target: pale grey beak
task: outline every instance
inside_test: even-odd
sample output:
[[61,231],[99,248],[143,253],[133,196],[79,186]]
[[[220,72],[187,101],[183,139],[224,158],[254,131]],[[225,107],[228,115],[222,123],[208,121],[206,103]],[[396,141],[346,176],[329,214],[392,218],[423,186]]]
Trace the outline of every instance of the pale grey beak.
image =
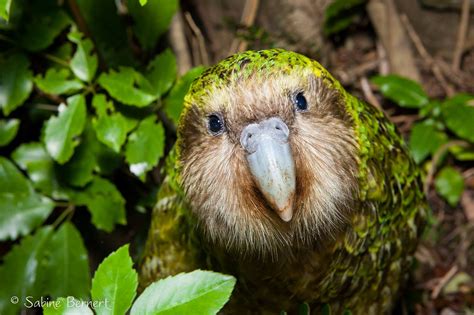
[[247,159],[250,170],[257,185],[268,202],[277,213],[283,221],[287,222],[291,220],[293,215],[293,202],[295,191],[295,169],[294,162],[290,146],[288,140],[289,134],[289,130],[286,124],[279,118],[274,117],[262,121],[258,123],[250,124],[244,128],[241,134],[240,141],[242,146],[247,152]]

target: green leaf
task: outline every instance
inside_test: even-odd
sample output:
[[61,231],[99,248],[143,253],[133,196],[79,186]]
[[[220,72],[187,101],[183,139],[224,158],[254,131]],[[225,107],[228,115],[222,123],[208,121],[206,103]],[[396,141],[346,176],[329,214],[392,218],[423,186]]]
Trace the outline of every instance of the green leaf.
[[76,149],[71,159],[59,168],[60,173],[64,175],[63,180],[73,186],[78,187],[83,187],[93,180],[93,172],[97,163],[97,158],[96,154],[99,149],[99,143],[89,121],[84,129],[81,137],[81,141],[79,145]]
[[89,82],[93,79],[97,69],[98,65],[98,59],[96,54],[92,52],[93,48],[93,42],[89,39],[82,39],[83,36],[81,32],[73,31],[68,34],[68,39],[75,43],[77,46],[76,52],[74,54],[70,64],[71,69],[76,76],[80,79],[84,81]]
[[474,161],[474,147],[466,147],[468,148],[461,146],[450,146],[449,148],[449,152],[454,155],[455,158],[460,161]]
[[[9,19],[9,16],[11,4],[12,0],[0,0],[0,18],[2,18],[6,21],[10,20]],[[145,1],[145,3],[141,4],[143,5],[147,2]],[[142,1],[144,0],[140,0],[140,2]]]
[[133,66],[137,63],[135,62],[127,35],[128,34],[123,16],[119,16],[115,0],[76,0],[77,4],[95,43],[99,54],[102,58],[106,66],[111,67],[116,67],[120,65]]
[[8,145],[15,137],[18,131],[20,123],[20,119],[10,119],[8,120],[0,119],[0,147]]
[[67,98],[68,107],[63,104],[58,107],[59,115],[50,118],[45,124],[44,142],[48,152],[58,163],[63,164],[70,159],[78,142],[75,138],[81,134],[85,124],[86,116],[86,109],[85,100],[83,95],[78,95]]
[[137,176],[144,180],[146,172],[152,169],[163,155],[164,147],[164,130],[161,123],[156,123],[156,117],[151,116],[141,121],[137,129],[130,134],[126,148],[125,156],[127,162],[130,166],[130,171]]
[[445,121],[447,127],[458,136],[471,142],[474,143],[474,106],[469,104],[468,102],[474,99],[474,95],[461,94],[445,101],[442,107],[442,115]]
[[57,5],[54,1],[38,1],[29,1],[26,12],[22,19],[22,23],[20,23],[19,36],[18,40],[21,45],[28,50],[36,52],[44,49],[51,45],[56,37],[68,26],[72,23],[68,15],[61,9]]
[[53,159],[50,156],[46,151],[42,143],[27,143],[19,146],[12,154],[12,158],[21,169],[26,171],[33,184],[36,189],[56,199],[65,199],[65,194],[58,180],[58,177]]
[[125,142],[127,134],[130,130],[130,125],[129,121],[120,113],[116,112],[108,116],[102,116],[97,118],[93,120],[93,125],[99,140],[106,145],[116,152],[120,152],[120,148]]
[[184,97],[187,93],[189,89],[192,82],[204,71],[205,67],[195,67],[187,72],[184,76],[180,78],[176,84],[174,85],[165,101],[164,110],[167,116],[176,124],[177,124],[180,115],[183,107]]
[[116,314],[118,315],[125,314],[130,307],[136,295],[136,291],[138,284],[138,277],[137,273],[133,268],[133,262],[130,257],[129,252],[129,245],[125,245],[109,255],[99,266],[93,278],[91,292],[92,298],[98,305],[100,301],[108,301],[107,305],[103,304],[95,308],[96,314],[101,315]]
[[72,223],[66,222],[60,226],[60,227],[52,236],[45,251],[46,258],[41,266],[45,273],[44,282],[44,291],[54,298],[65,296],[75,296],[80,298],[87,299],[89,294],[90,279],[89,268],[88,255],[81,236]]
[[72,192],[70,197],[72,201],[79,205],[86,205],[92,216],[92,223],[99,229],[110,232],[114,229],[115,224],[126,224],[125,209],[125,200],[115,186],[107,180],[99,177],[95,177],[92,181],[84,190]]
[[[22,239],[19,245],[15,245],[11,251],[3,258],[3,265],[0,266],[0,279],[2,279],[2,284],[0,287],[0,314],[18,314],[20,309],[27,302],[26,297],[36,297],[42,295],[37,280],[41,272],[40,263],[43,258],[52,230],[50,227],[43,227],[36,232],[34,236],[29,235]],[[19,302],[15,304],[11,302],[12,295],[18,297]]]
[[158,0],[150,1],[145,8],[135,0],[128,0],[127,3],[130,14],[134,21],[133,30],[143,48],[147,50],[154,47],[157,43],[160,36],[167,31],[172,18],[174,15],[178,7],[178,0]]
[[33,87],[32,77],[32,73],[29,69],[30,63],[24,54],[14,54],[4,58],[0,58],[0,108],[2,108],[4,115],[7,116],[15,109],[21,105],[27,99],[31,92]]
[[148,0],[139,0],[140,5],[144,6],[145,4],[146,6],[147,1]]
[[98,140],[110,148],[115,152],[119,153],[121,147],[125,142],[127,134],[137,126],[138,120],[130,118],[119,112],[115,112],[115,108],[112,102],[107,102],[105,95],[101,94],[95,94],[92,103],[97,113],[98,117],[93,119],[93,124]]
[[435,187],[437,192],[452,206],[456,206],[464,190],[464,180],[460,172],[449,166],[445,166],[439,173],[436,177],[435,182]]
[[445,133],[438,130],[437,129],[434,124],[428,121],[423,121],[423,122],[414,124],[410,134],[409,143],[409,147],[413,157],[416,163],[420,163],[431,154],[432,154],[442,145],[448,141],[448,137]]
[[325,10],[324,19],[323,30],[326,36],[339,32],[343,30],[349,26],[353,21],[357,14],[363,11],[364,5],[366,2],[366,0],[333,0],[330,4]]
[[87,302],[79,300],[69,295],[66,299],[62,297],[58,299],[47,304],[43,309],[43,314],[46,315],[94,315],[93,311],[87,306]]
[[15,239],[22,235],[30,233],[33,229],[42,224],[49,215],[53,209],[54,203],[49,199],[36,193],[31,184],[17,168],[10,161],[3,157],[0,157],[0,240]]
[[395,75],[389,75],[385,76],[376,76],[371,79],[371,82],[378,86],[385,97],[393,101],[402,107],[411,108],[420,108],[428,104],[429,100],[427,95],[422,88],[417,82]]
[[46,73],[44,77],[40,75],[35,77],[34,81],[38,88],[47,93],[56,95],[61,94],[71,94],[83,88],[84,86],[81,81],[74,79],[69,80],[70,74],[71,74],[69,70],[64,68],[57,69],[55,68],[49,68]]
[[231,276],[208,271],[197,270],[189,273],[183,273],[157,281],[146,288],[144,292],[139,296],[133,305],[131,311],[130,315],[155,314],[216,314],[224,305],[228,300],[236,282],[235,278]]
[[143,107],[152,103],[157,97],[150,92],[152,88],[150,84],[140,73],[129,67],[120,67],[118,72],[113,70],[108,73],[102,73],[99,78],[98,82],[113,98],[125,104],[139,107]]
[[162,53],[158,55],[148,64],[146,77],[151,84],[153,88],[153,93],[158,97],[164,95],[171,87],[176,79],[177,73],[177,68],[176,59],[174,55],[169,48]]

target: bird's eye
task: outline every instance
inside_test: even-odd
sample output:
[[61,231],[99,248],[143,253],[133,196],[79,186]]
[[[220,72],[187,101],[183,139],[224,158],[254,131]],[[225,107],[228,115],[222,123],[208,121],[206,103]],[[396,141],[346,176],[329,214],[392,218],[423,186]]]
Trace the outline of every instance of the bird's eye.
[[212,114],[208,116],[208,128],[210,132],[214,135],[218,135],[222,133],[223,132],[225,127],[224,124],[224,120],[218,115],[216,114]]
[[295,106],[297,111],[306,111],[308,108],[308,104],[303,92],[298,92],[293,98],[293,102]]

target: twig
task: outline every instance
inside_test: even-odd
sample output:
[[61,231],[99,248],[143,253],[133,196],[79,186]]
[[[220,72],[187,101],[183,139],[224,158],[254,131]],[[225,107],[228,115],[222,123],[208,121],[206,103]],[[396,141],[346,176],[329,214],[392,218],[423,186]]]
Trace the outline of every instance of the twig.
[[201,63],[205,65],[209,65],[209,57],[207,52],[206,47],[205,41],[201,31],[197,25],[196,24],[189,12],[185,12],[184,16],[187,22],[193,33],[196,37],[198,42],[199,53],[201,58]]
[[38,103],[34,105],[35,107],[35,108],[43,110],[52,111],[56,112],[57,110],[58,112],[58,106],[54,105],[46,104],[40,104]]
[[365,97],[368,101],[370,103],[380,110],[382,110],[382,108],[379,101],[377,99],[373,93],[369,83],[366,77],[362,77],[360,80],[361,87]]
[[456,273],[458,271],[458,267],[455,265],[453,265],[447,273],[441,278],[439,280],[437,284],[434,288],[432,292],[431,297],[432,299],[436,299],[443,288]]
[[446,95],[450,96],[454,94],[454,89],[447,82],[439,66],[433,58],[428,52],[424,46],[420,38],[414,29],[408,18],[405,14],[401,14],[401,18],[409,36],[419,54],[431,69],[437,80],[438,80],[445,91]]
[[[240,22],[240,26],[241,25],[245,27],[249,27],[254,24],[259,5],[260,0],[246,0]],[[229,51],[229,55],[234,53],[239,52],[246,50],[248,42],[235,37],[231,44]]]
[[452,66],[453,70],[459,70],[460,68],[462,55],[463,53],[464,45],[467,33],[469,21],[470,5],[471,0],[463,0],[461,12],[461,17],[458,30],[457,38],[456,47],[453,54]]
[[423,191],[424,189],[425,196],[428,196],[428,191],[433,181],[435,173],[436,173],[437,165],[440,160],[442,157],[450,147],[456,146],[460,146],[465,147],[469,145],[466,141],[460,140],[455,140],[446,143],[439,148],[434,154],[431,162],[431,166],[428,171],[425,181]]
[[387,59],[387,54],[385,49],[383,45],[380,41],[377,41],[376,47],[379,60],[380,60],[379,67],[379,73],[382,75],[386,75],[390,73],[390,67],[389,63]]
[[47,53],[43,54],[44,57],[49,60],[65,67],[68,67],[69,69],[69,63],[67,61],[50,54],[45,54]]
[[474,168],[471,168],[467,170],[462,173],[464,179],[467,179],[474,176]]
[[192,66],[191,58],[190,54],[186,40],[184,28],[182,15],[181,11],[178,11],[173,18],[171,23],[169,35],[172,48],[177,58],[178,70],[179,74],[181,75],[187,72]]

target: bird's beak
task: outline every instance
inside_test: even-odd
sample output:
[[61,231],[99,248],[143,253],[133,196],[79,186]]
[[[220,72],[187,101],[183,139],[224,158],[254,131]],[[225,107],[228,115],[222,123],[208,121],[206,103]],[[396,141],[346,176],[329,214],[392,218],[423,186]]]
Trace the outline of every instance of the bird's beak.
[[242,130],[240,140],[242,147],[247,151],[247,159],[250,170],[257,185],[267,201],[277,213],[282,220],[286,222],[291,221],[293,214],[293,202],[295,191],[295,166],[290,146],[288,140],[289,134],[289,130],[286,124],[279,118],[274,117],[262,121],[258,123],[249,124]]

